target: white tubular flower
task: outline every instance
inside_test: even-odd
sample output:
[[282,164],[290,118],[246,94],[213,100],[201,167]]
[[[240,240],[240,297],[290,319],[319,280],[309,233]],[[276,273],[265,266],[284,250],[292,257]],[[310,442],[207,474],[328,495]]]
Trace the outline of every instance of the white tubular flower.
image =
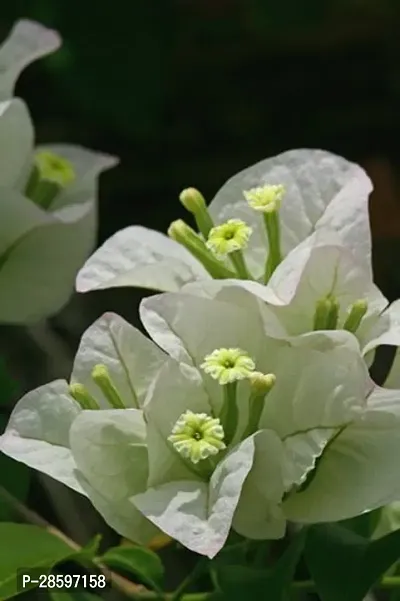
[[247,378],[250,372],[255,369],[255,363],[246,352],[238,348],[221,348],[215,350],[204,358],[204,362],[200,366],[206,373],[223,385]]
[[3,149],[0,171],[1,202],[0,211],[0,323],[25,323],[45,318],[59,311],[72,294],[77,271],[95,246],[97,231],[97,188],[100,173],[116,164],[116,158],[71,145],[50,145],[34,149],[34,129],[28,109],[21,99],[12,97],[15,83],[23,69],[33,61],[56,50],[61,42],[57,33],[30,21],[23,20],[17,23],[0,50],[0,145]]
[[189,459],[192,463],[196,464],[200,461],[217,454],[225,448],[224,440],[224,431],[219,419],[211,417],[204,413],[196,414],[189,410],[180,416],[173,429],[171,435],[167,438],[173,445],[176,450],[185,458]]
[[230,219],[225,223],[214,227],[210,230],[206,246],[218,257],[223,258],[235,251],[242,250],[246,248],[249,239],[252,232],[252,228],[247,226],[245,222],[239,219]]
[[[296,247],[316,231],[336,230],[342,242],[371,272],[371,241],[368,210],[368,198],[373,186],[363,169],[343,158],[322,150],[296,149],[262,161],[231,177],[222,187],[207,207],[207,219],[198,220],[199,230],[207,241],[212,224],[225,223],[229,218],[241,220],[253,231],[244,252],[245,262],[251,277],[243,278],[261,280],[266,270],[266,256],[270,249],[260,211],[276,208],[281,199],[282,191],[279,187],[266,187],[266,182],[278,182],[286,190],[279,211],[280,236],[279,243],[279,257],[275,256],[271,271]],[[200,262],[168,237],[158,232],[137,226],[131,226],[115,234],[95,252],[78,274],[77,289],[82,292],[119,286],[135,286],[173,292],[180,290],[186,284],[199,281],[206,285],[210,277]],[[204,203],[192,192],[186,192],[191,211],[204,211]],[[248,191],[253,208],[245,201],[243,190]],[[274,213],[264,213],[263,218],[270,217]],[[276,256],[278,244],[274,250]]]
[[282,199],[285,193],[285,187],[282,185],[265,185],[265,186],[253,188],[249,190],[245,190],[243,194],[249,205],[254,210],[265,213],[271,213],[279,210],[281,205]]

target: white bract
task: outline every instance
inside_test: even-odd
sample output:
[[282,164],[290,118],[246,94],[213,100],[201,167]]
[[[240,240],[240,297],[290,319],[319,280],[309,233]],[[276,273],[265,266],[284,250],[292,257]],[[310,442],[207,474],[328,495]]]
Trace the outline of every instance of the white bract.
[[[127,453],[134,459],[131,468],[125,473],[126,449],[125,441],[136,431],[130,424],[143,424],[142,408],[148,387],[167,360],[167,356],[137,330],[116,314],[109,313],[100,318],[84,333],[74,362],[70,384],[63,380],[58,380],[40,387],[28,393],[17,403],[4,433],[0,438],[0,451],[17,460],[54,478],[80,493],[86,495],[108,523],[121,534],[142,543],[148,542],[157,531],[129,502],[118,487],[99,487],[99,475],[94,472],[93,477],[86,477],[85,471],[79,471],[71,449],[70,432],[75,420],[83,413],[89,413],[95,427],[100,415],[104,412],[113,414],[116,425],[108,427],[103,441],[93,441],[93,453],[97,444],[105,443],[116,435],[116,443],[108,447],[108,458],[103,467],[106,475],[122,482],[126,480],[132,484],[131,492],[142,492],[146,486],[146,459],[141,467],[139,478],[134,461],[139,461],[148,454],[143,442]],[[130,409],[106,411],[115,405],[112,389],[116,393],[123,406]],[[108,372],[104,379],[96,384],[94,376],[100,367]],[[82,411],[82,405],[86,407],[88,401],[94,403],[91,411]],[[84,435],[91,439],[91,427]],[[74,400],[71,390],[80,401]]]
[[43,146],[35,149],[34,129],[27,106],[21,99],[13,97],[15,83],[23,68],[35,60],[56,50],[61,43],[57,33],[29,21],[19,21],[0,50],[0,145],[2,157],[0,167],[0,322],[21,323],[40,319],[56,312],[66,303],[73,290],[76,273],[95,245],[97,228],[97,191],[99,174],[117,163],[115,158],[76,146],[60,144]]
[[[121,286],[135,286],[176,292],[189,282],[236,277],[260,281],[268,278],[282,258],[315,231],[333,230],[337,232],[343,244],[350,249],[366,269],[370,269],[371,248],[368,213],[368,198],[372,187],[369,179],[360,167],[338,156],[322,150],[300,149],[289,151],[256,164],[232,177],[219,191],[207,209],[203,197],[194,189],[185,190],[181,196],[182,203],[193,213],[201,235],[197,234],[182,222],[174,222],[169,230],[170,238],[161,233],[138,226],[131,226],[118,232],[108,240],[92,255],[78,274],[76,285],[79,292]],[[270,264],[265,264],[268,255]]]
[[[254,282],[235,280],[213,281],[191,284],[184,287],[183,292],[219,299],[234,303],[251,294],[259,299],[266,330],[270,335],[284,339],[318,330],[347,330],[357,336],[362,353],[369,363],[372,352],[380,345],[400,345],[400,300],[390,304],[373,282],[370,269],[355,257],[349,248],[343,246],[337,235],[331,232],[316,232],[293,250],[275,270],[267,286]],[[386,385],[391,388],[399,388],[398,359],[394,365]]]
[[[74,367],[71,387],[60,381],[31,392],[18,403],[0,443],[3,452],[44,472],[87,495],[106,521],[121,534],[142,543],[159,529],[195,552],[212,557],[223,547],[231,529],[246,537],[266,539],[283,537],[288,519],[301,523],[346,519],[394,500],[399,493],[397,456],[400,449],[400,392],[380,390],[370,379],[355,336],[345,331],[317,332],[281,341],[267,336],[258,298],[236,288],[236,304],[179,293],[158,295],[141,302],[142,322],[156,344],[146,339],[120,318],[107,314],[84,334]],[[84,408],[71,399],[71,391]]]

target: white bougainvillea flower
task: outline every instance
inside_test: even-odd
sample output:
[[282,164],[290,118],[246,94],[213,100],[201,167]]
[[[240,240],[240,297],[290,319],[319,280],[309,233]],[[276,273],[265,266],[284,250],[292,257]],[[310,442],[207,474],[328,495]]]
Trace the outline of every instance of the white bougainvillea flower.
[[[370,270],[371,248],[368,209],[368,198],[372,188],[370,180],[361,168],[343,158],[322,150],[300,149],[286,152],[252,166],[236,175],[224,184],[207,209],[203,197],[195,189],[186,189],[181,196],[181,201],[194,216],[201,235],[196,238],[194,231],[184,233],[172,240],[160,233],[137,226],[128,227],[118,232],[108,240],[91,256],[79,273],[75,283],[79,292],[121,286],[135,286],[176,292],[189,282],[236,277],[259,280],[269,277],[284,256],[315,231],[335,230],[340,236],[343,244]],[[221,227],[233,221],[244,224],[230,245],[221,236]],[[230,276],[232,254],[216,268],[207,253],[228,254],[232,250],[241,253],[234,265],[234,273]],[[265,264],[268,254],[273,255],[269,265]],[[268,205],[269,211],[258,210]]]
[[[223,306],[225,302],[193,297],[191,301],[183,295],[167,294],[144,300],[141,307],[142,320],[156,342],[174,357],[187,363],[175,376],[168,377],[168,368],[161,372],[148,398],[147,413],[149,454],[149,491],[133,498],[134,503],[163,530],[196,551],[211,555],[220,548],[227,533],[227,522],[232,519],[233,529],[250,538],[276,538],[283,536],[286,520],[314,523],[348,518],[393,500],[399,493],[395,447],[400,445],[398,430],[400,424],[399,391],[388,391],[375,387],[370,379],[355,336],[346,331],[316,332],[279,343],[265,336],[259,323],[254,299],[242,294],[241,304]],[[211,457],[212,476],[199,487],[168,443],[168,436],[187,410],[221,418],[228,450]],[[240,381],[236,390],[237,429],[231,443],[226,440],[223,405],[227,388],[201,370],[202,358],[209,352],[209,344],[221,348],[246,348],[257,367],[257,387],[249,390],[249,383]],[[244,480],[241,472],[230,478],[229,469],[243,469],[247,454],[252,455],[251,466]],[[262,380],[258,372],[274,374],[273,380],[264,378],[267,396],[251,396],[251,390],[262,390]],[[241,453],[240,460],[229,468],[225,463],[228,457],[236,458],[236,453]],[[370,468],[379,472],[379,487],[370,478]],[[165,404],[166,395],[175,398],[176,405]],[[256,424],[249,419],[249,411],[258,414]],[[209,393],[203,397],[199,376]],[[217,498],[226,491],[230,490],[229,499]],[[233,514],[231,502],[236,500],[237,504]],[[324,492],[329,482],[329,495]]]
[[[347,330],[357,337],[364,355],[370,357],[372,352],[380,345],[400,345],[400,304],[398,300],[390,305],[388,301],[373,282],[370,270],[354,256],[350,250],[342,245],[336,234],[317,232],[293,250],[276,269],[267,286],[254,282],[235,280],[213,281],[190,284],[183,288],[184,292],[234,303],[242,302],[243,295],[251,294],[258,298],[262,305],[261,311],[264,317],[264,326],[267,334],[280,338],[288,338],[317,330]],[[396,376],[397,361],[387,385],[396,389],[400,381]]]
[[[124,409],[111,409],[122,439],[137,431],[137,425],[143,422],[141,415],[147,389],[157,373],[167,360],[166,355],[142,334],[117,315],[109,313],[97,320],[83,335],[74,363],[70,383],[63,380],[58,380],[27,393],[17,404],[4,433],[0,438],[0,451],[13,458],[52,477],[88,497],[107,522],[121,534],[139,542],[147,542],[154,534],[156,529],[148,523],[114,487],[99,489],[96,478],[89,479],[77,469],[70,447],[70,429],[77,417],[83,413],[88,413],[94,422],[103,411],[116,406],[115,393]],[[134,491],[139,492],[145,490],[146,476],[146,460],[140,470],[140,483],[133,464],[131,472],[124,472],[123,463],[126,450],[122,441],[121,447],[109,448],[109,457],[104,466],[114,478],[120,477],[132,483]],[[147,452],[142,439],[138,444],[138,462]],[[100,381],[95,375],[100,365],[103,377]],[[83,411],[82,407],[92,407],[90,411]],[[90,437],[90,428],[85,436]]]
[[0,287],[2,291],[0,299],[0,322],[21,323],[37,320],[57,312],[67,301],[73,290],[76,273],[95,245],[97,228],[97,186],[100,173],[116,164],[116,158],[75,146],[58,144],[34,149],[34,129],[27,107],[22,100],[12,97],[16,80],[24,67],[34,60],[56,50],[61,43],[57,33],[29,21],[21,21],[15,26],[6,42],[0,48],[0,146],[4,149],[0,167]]
[[[143,543],[157,528],[194,551],[213,558],[223,546],[231,529],[249,538],[279,538],[284,535],[286,520],[311,523],[347,518],[396,499],[398,493],[397,458],[400,442],[399,391],[387,391],[373,387],[355,337],[346,331],[316,332],[287,340],[275,340],[264,335],[262,312],[255,310],[259,299],[239,289],[242,302],[235,304],[183,294],[166,294],[146,299],[141,306],[142,321],[158,346],[143,338],[131,327],[128,340],[124,321],[112,316],[112,336],[103,330],[110,315],[89,329],[75,364],[72,387],[38,389],[19,402],[0,443],[3,452],[36,468],[85,493],[111,526],[129,538]],[[207,359],[218,349],[231,360],[250,356],[253,363],[247,363],[248,378],[242,378],[242,364],[238,377],[221,382],[221,372],[207,372]],[[379,475],[378,485],[370,477],[370,468]],[[80,404],[67,395],[71,391]]]

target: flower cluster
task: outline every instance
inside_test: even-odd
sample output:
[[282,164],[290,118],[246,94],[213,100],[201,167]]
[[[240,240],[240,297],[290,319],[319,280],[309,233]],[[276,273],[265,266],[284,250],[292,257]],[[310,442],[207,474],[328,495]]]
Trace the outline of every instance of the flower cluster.
[[[143,544],[161,531],[196,552],[213,558],[223,547],[231,530],[249,539],[277,539],[284,536],[288,520],[300,524],[340,521],[398,500],[400,436],[400,361],[396,358],[384,389],[372,381],[368,370],[378,345],[400,345],[400,305],[388,302],[373,282],[368,207],[371,181],[359,166],[321,150],[293,150],[257,164],[229,179],[208,207],[201,193],[191,187],[183,191],[179,199],[194,218],[198,232],[181,220],[172,223],[167,236],[135,225],[117,233],[92,255],[77,276],[78,291],[130,285],[165,291],[142,301],[139,313],[148,338],[115,314],[106,314],[84,333],[69,382],[60,380],[31,391],[17,403],[0,443],[2,452],[55,478],[86,496],[114,529],[126,537]],[[51,186],[68,186],[72,175],[69,165],[42,154],[34,165]],[[49,187],[32,194],[43,204]]]
[[100,173],[116,164],[114,157],[94,152],[78,146],[58,144],[35,147],[35,132],[28,108],[23,100],[14,96],[15,85],[23,69],[34,61],[57,50],[62,42],[57,33],[28,20],[22,20],[17,23],[0,49],[0,146],[2,153],[0,172],[1,199],[0,204],[0,322],[25,323],[46,317],[58,311],[66,302],[73,291],[76,273],[95,245],[97,226],[97,181]]

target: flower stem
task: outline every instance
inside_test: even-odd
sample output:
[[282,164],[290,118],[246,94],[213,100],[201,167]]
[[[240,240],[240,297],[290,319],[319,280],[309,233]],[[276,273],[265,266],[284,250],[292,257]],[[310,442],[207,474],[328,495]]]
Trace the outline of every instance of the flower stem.
[[264,283],[267,284],[276,268],[280,263],[282,259],[280,245],[280,231],[279,214],[277,210],[275,210],[270,212],[264,213],[264,221],[267,233],[269,246],[269,252],[265,267]]
[[238,409],[236,399],[237,382],[225,384],[224,387],[224,400],[221,412],[219,418],[223,426],[225,435],[224,440],[225,444],[229,445],[235,434],[238,421]]
[[[183,596],[185,590],[199,578],[205,570],[208,563],[208,559],[204,558],[199,560],[192,571],[181,583],[173,593],[168,597],[169,601],[179,601],[182,599],[188,600],[189,595]],[[208,593],[200,593],[199,601],[205,598],[204,595]],[[190,597],[194,598],[194,595],[190,595]]]
[[246,265],[245,260],[243,254],[241,250],[233,251],[229,256],[238,276],[240,279],[249,280],[253,279]]

